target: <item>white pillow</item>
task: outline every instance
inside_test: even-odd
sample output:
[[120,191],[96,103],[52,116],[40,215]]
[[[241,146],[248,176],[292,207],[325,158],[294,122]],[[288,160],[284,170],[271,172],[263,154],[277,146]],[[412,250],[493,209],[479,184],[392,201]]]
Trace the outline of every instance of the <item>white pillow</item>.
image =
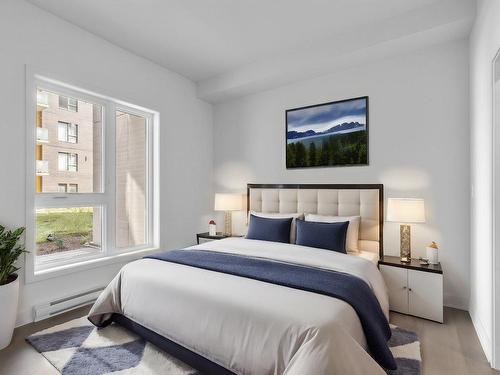
[[293,219],[291,224],[290,237],[290,242],[291,244],[295,244],[296,234],[296,219],[301,219],[305,216],[304,215],[303,213],[267,213],[252,211],[248,213],[251,214],[255,216],[266,218],[282,219],[291,218]]
[[346,237],[346,247],[348,251],[355,252],[359,252],[358,243],[359,236],[360,216],[328,216],[313,214],[308,214],[304,217],[306,221],[319,222],[331,223],[338,222],[344,222],[349,221]]

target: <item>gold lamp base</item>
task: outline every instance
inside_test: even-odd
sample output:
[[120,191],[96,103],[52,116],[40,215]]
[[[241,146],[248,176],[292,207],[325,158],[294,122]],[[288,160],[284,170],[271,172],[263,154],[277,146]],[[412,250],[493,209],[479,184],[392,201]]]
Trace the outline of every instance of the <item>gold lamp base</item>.
[[224,233],[222,233],[226,236],[231,236],[232,234],[232,222],[231,211],[224,211]]
[[400,225],[400,258],[401,262],[408,263],[412,262],[411,261],[411,242],[410,225],[405,224],[401,224],[403,225]]

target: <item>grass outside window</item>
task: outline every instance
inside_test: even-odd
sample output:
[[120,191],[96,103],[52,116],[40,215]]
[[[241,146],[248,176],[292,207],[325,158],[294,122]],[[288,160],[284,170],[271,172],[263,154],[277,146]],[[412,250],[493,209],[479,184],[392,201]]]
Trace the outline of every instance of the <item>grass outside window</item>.
[[99,241],[94,235],[97,228],[94,227],[94,215],[99,214],[99,209],[91,207],[76,207],[72,208],[62,208],[36,209],[36,233],[37,255],[43,255],[57,252],[68,251],[84,248],[91,248],[100,249]]

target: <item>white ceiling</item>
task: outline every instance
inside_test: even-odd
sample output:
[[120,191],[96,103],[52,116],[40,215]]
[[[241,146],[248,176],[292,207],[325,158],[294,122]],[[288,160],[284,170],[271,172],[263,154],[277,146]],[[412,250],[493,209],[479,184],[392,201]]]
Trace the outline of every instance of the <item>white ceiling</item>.
[[455,33],[464,33],[464,26],[458,30],[455,23],[460,22],[470,25],[475,7],[473,0],[139,0],[28,0],[29,2],[113,43],[183,75],[198,83],[204,92],[217,83],[216,91],[220,91],[220,83],[257,64],[261,70],[262,65],[280,60],[286,64],[289,56],[327,52],[334,57],[338,57],[348,51],[350,46],[363,48],[395,38],[446,25],[455,24]]

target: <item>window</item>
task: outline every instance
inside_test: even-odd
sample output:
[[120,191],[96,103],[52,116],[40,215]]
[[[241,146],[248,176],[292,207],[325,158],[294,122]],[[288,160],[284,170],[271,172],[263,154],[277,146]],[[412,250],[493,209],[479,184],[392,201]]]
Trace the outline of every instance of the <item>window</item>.
[[59,152],[58,155],[58,167],[59,171],[70,171],[74,172],[78,171],[78,154],[74,153]]
[[116,111],[116,226],[116,246],[120,248],[126,248],[145,244],[147,239],[146,234],[147,209],[146,204],[147,170],[147,152],[146,148],[147,126],[147,118],[122,111]]
[[[58,98],[73,98],[70,96],[60,95],[57,89],[51,90],[39,88],[38,94],[47,98],[47,106],[42,106],[38,104],[35,119],[37,134],[40,130],[47,130],[48,134],[57,134],[57,138],[48,135],[47,142],[41,142],[37,140],[35,156],[37,163],[44,173],[38,173],[36,180],[36,193],[58,193],[58,183],[69,183],[70,181],[62,180],[59,172],[68,171],[79,173],[74,183],[78,184],[78,193],[101,193],[103,181],[103,167],[102,163],[104,150],[103,139],[103,123],[104,107],[101,102],[94,101],[87,96],[75,99],[81,111],[60,113],[58,105]],[[64,117],[64,121],[54,121],[54,117],[61,119]],[[63,155],[59,156],[59,153],[73,154],[73,156]]]
[[[158,113],[67,86],[40,77],[33,79],[32,90],[48,96],[48,107],[37,106],[35,100],[26,107],[32,110],[27,113],[28,125],[33,131],[28,131],[28,153],[29,167],[27,200],[33,207],[33,216],[27,219],[26,247],[30,252],[27,258],[27,277],[35,279],[76,266],[84,267],[89,260],[104,261],[126,254],[153,250],[158,248],[157,172],[156,161],[156,130],[158,126]],[[57,134],[57,140],[46,143],[37,142],[34,127],[47,128],[50,134]],[[78,114],[65,114],[64,121],[54,122],[53,117],[58,110],[50,107],[53,103],[71,110],[78,108]],[[35,174],[35,165],[41,161],[46,161],[49,170],[45,175]],[[59,101],[51,96],[59,96]]]
[[78,126],[79,125],[60,121],[58,123],[58,140],[61,142],[74,143],[74,144],[78,143]]
[[100,251],[102,238],[101,233],[100,207],[66,207],[62,208],[46,208],[36,209],[36,234],[37,256],[42,257],[47,256],[46,262],[50,260],[55,261],[63,254],[71,251],[71,256],[88,255]]
[[58,192],[61,193],[78,193],[78,184],[73,184],[59,183],[58,186]]
[[78,112],[78,103],[77,99],[60,95],[59,98],[59,108],[64,109],[75,112]]

